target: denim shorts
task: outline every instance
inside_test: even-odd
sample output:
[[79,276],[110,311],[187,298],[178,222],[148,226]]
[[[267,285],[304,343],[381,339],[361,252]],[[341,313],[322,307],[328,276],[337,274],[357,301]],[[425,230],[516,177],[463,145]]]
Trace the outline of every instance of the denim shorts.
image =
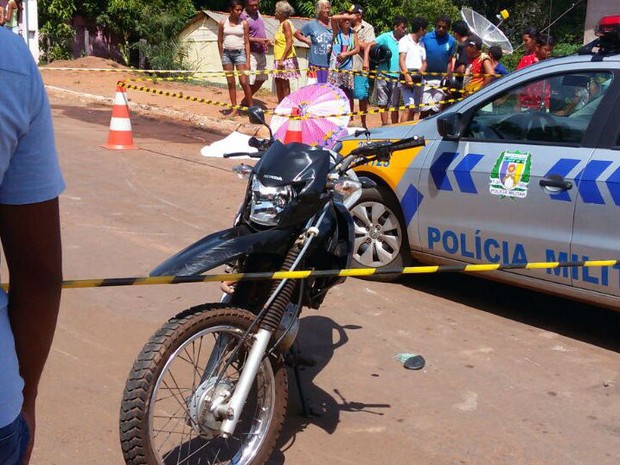
[[223,49],[222,60],[223,65],[246,65],[246,55],[245,50],[241,49],[237,50],[227,49]]
[[5,465],[21,465],[24,455],[30,439],[29,429],[21,414],[17,419],[7,426],[0,428],[0,464]]

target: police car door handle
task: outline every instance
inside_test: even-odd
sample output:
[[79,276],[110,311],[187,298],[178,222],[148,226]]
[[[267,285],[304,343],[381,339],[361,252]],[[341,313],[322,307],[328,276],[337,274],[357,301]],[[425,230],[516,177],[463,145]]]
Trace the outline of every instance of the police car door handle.
[[538,184],[542,187],[550,188],[550,190],[570,190],[573,186],[572,182],[564,180],[561,176],[555,175],[550,175],[549,177],[541,179]]

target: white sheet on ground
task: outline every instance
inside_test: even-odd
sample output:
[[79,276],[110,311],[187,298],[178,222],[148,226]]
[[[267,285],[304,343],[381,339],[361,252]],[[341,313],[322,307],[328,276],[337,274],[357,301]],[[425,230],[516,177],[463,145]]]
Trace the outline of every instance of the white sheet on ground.
[[[232,132],[232,133],[224,138],[209,145],[205,146],[201,149],[201,155],[207,157],[222,158],[224,154],[239,152],[245,152],[252,153],[257,152],[257,149],[249,146],[248,142],[251,136],[235,131]],[[360,127],[349,127],[348,129],[349,135],[353,135],[356,130],[365,129]],[[235,157],[238,158],[251,158],[249,157]]]
[[[201,150],[201,155],[207,157],[222,158],[224,154],[239,152],[245,152],[252,153],[257,152],[257,149],[249,146],[248,142],[251,136],[235,131],[234,130],[231,134],[222,139],[204,147]],[[240,159],[245,157],[236,157]]]

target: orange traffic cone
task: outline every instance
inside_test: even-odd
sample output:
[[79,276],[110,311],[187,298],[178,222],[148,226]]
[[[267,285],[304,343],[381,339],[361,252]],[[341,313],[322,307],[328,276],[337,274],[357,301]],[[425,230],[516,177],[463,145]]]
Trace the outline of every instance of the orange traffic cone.
[[[290,120],[288,124],[283,143],[286,144],[293,142],[302,142],[302,137],[301,120],[296,118]],[[290,115],[292,117],[297,117],[301,116],[300,108],[292,108]]]
[[128,103],[125,89],[121,86],[117,86],[115,96],[107,143],[103,145],[104,148],[112,150],[131,150],[140,149],[133,142],[133,137],[129,113]]

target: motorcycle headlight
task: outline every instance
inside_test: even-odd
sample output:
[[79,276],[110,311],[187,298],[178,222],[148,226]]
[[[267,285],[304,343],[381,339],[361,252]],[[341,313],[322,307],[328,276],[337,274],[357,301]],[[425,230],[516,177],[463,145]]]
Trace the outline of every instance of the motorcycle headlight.
[[252,199],[250,209],[250,220],[258,224],[266,226],[275,226],[277,223],[277,217],[294,196],[294,189],[289,185],[278,187],[269,187],[264,185],[255,177],[252,181]]

